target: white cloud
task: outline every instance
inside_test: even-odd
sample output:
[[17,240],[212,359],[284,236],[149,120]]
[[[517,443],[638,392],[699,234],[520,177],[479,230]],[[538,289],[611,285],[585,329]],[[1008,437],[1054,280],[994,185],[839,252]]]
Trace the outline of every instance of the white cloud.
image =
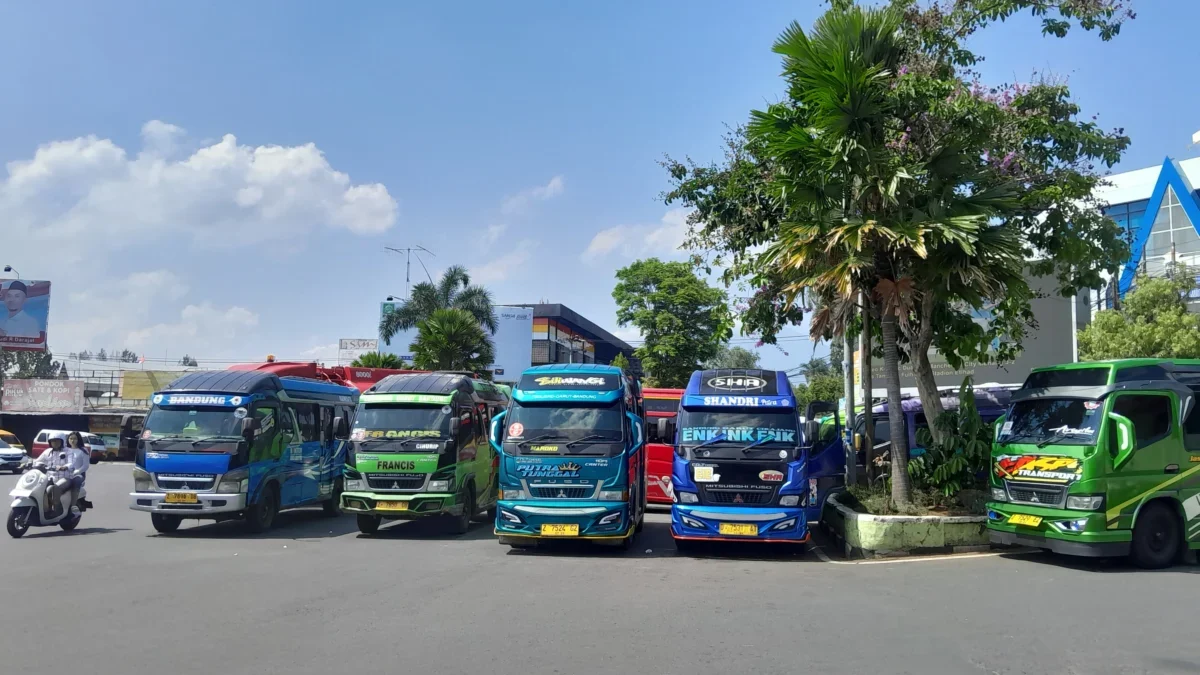
[[182,309],[177,321],[156,324],[129,332],[123,343],[136,351],[150,347],[170,345],[172,349],[187,352],[199,352],[211,347],[214,342],[231,343],[257,326],[259,321],[258,314],[238,305],[220,309],[208,301],[199,305],[189,304]]
[[624,327],[617,327],[610,332],[619,339],[628,343],[640,343],[643,339],[642,335],[639,329],[631,325]]
[[531,188],[506,198],[501,206],[501,212],[507,214],[515,214],[524,211],[534,202],[548,200],[564,192],[564,181],[562,176],[556,175],[545,185]]
[[515,249],[489,261],[479,266],[470,268],[469,272],[472,283],[484,285],[507,280],[527,265],[537,244],[535,240],[521,240]]
[[682,254],[681,248],[688,230],[687,218],[689,210],[679,208],[667,211],[657,225],[620,225],[600,231],[592,239],[585,250],[581,255],[581,259],[587,262],[594,262],[611,254],[616,253],[626,258],[653,256],[678,257]]
[[482,234],[482,243],[486,245],[491,245],[497,242],[507,229],[507,225],[501,224],[494,224],[488,226]]
[[339,342],[328,344],[316,345],[300,352],[300,356],[305,360],[309,360],[325,362],[336,362],[339,355]]
[[396,223],[398,204],[382,184],[352,184],[348,175],[334,169],[314,143],[296,146],[240,145],[231,133],[218,141],[176,158],[187,139],[186,131],[155,119],[142,127],[143,151],[133,156],[111,140],[90,136],[42,144],[31,158],[7,162],[7,176],[0,176],[0,222],[4,223],[5,254],[14,259],[53,253],[67,262],[121,248],[131,243],[168,239],[177,246],[181,235],[197,245],[215,247],[250,245],[272,240],[302,241],[305,233],[325,226],[368,236],[389,230]]

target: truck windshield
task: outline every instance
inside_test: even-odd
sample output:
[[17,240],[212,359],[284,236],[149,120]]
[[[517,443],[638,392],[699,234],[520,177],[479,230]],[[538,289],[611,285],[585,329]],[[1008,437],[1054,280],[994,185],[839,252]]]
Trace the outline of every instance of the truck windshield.
[[998,439],[1001,444],[1016,443],[1071,445],[1093,445],[1099,431],[1101,419],[1100,412],[1103,406],[1102,401],[1079,399],[1034,399],[1015,403],[1011,406]]
[[[146,418],[141,437],[152,445],[174,441],[192,441],[192,450],[200,452],[236,452],[236,443],[241,441],[241,420],[245,415],[245,408],[194,406],[155,406]],[[186,447],[171,447],[172,452],[190,450]]]
[[[357,411],[351,436],[354,441],[382,446],[389,445],[388,441],[409,445],[408,439],[425,440],[436,440],[448,438],[450,422],[453,417],[453,407],[444,405],[378,404],[363,404]],[[371,450],[383,450],[372,446]]]
[[543,403],[514,403],[505,421],[507,428],[505,442],[515,447],[520,454],[597,454],[596,444],[607,444],[613,446],[599,454],[619,453],[624,439],[624,419],[621,401],[607,404],[549,402]]
[[792,448],[798,445],[797,417],[794,410],[780,409],[738,411],[688,410],[681,410],[679,429],[679,441],[683,447],[695,450],[704,445],[704,457],[719,458],[763,460],[768,457],[786,459],[787,455],[777,457],[782,448]]

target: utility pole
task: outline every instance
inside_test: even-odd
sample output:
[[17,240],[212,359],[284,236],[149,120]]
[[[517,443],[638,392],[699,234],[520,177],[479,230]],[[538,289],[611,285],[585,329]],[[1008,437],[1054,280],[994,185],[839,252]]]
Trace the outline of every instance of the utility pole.
[[[849,320],[843,336],[844,366],[844,397],[846,402],[845,419],[848,421],[853,419],[855,406],[854,381],[854,341],[849,332]],[[846,443],[844,443],[846,459],[846,474],[845,478],[847,486],[857,484],[856,450],[851,426],[847,423]]]
[[421,246],[417,245],[402,248],[398,247],[390,247],[384,246],[385,250],[406,255],[406,285],[405,300],[409,300],[410,294],[411,262],[414,251],[418,252],[417,256],[418,262],[424,270],[431,284],[433,282],[432,278],[420,257],[420,251],[436,257],[436,254]]
[[[871,303],[870,293],[862,293],[861,300],[862,332],[860,336],[860,354],[861,380],[863,384],[864,422],[864,470],[869,482],[874,478],[873,464],[874,452],[873,388],[872,339],[873,335]],[[852,415],[847,422],[852,434],[856,425]]]

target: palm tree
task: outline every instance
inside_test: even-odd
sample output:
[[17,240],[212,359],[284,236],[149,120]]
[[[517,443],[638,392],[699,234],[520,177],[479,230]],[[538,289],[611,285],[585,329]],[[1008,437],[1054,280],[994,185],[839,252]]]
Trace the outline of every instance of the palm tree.
[[381,318],[379,331],[386,344],[398,333],[415,327],[439,310],[453,308],[463,310],[473,317],[476,323],[494,334],[497,327],[491,294],[485,287],[470,285],[470,276],[465,267],[456,265],[447,269],[437,283],[421,282],[412,287],[410,297],[392,312]]
[[389,353],[375,352],[366,352],[354,359],[350,367],[366,368],[403,369],[407,365],[398,356]]
[[449,308],[434,310],[429,317],[419,323],[417,337],[410,346],[414,355],[414,365],[418,368],[428,370],[447,370],[485,372],[494,360],[494,349],[491,340],[478,321],[475,315],[463,309]]

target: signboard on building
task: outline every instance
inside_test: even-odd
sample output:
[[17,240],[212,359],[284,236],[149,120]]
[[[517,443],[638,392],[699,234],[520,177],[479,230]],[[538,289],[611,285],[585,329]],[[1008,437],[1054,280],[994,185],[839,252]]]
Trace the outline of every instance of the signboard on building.
[[494,346],[495,362],[489,366],[495,381],[502,382],[516,382],[524,371],[532,365],[533,309],[528,307],[510,306],[499,306],[494,309],[497,320],[497,331],[492,337]]
[[[1030,302],[1037,328],[1030,328],[1023,340],[1023,352],[1013,363],[965,364],[962,369],[954,369],[937,350],[930,350],[930,360],[938,387],[959,387],[964,377],[970,375],[974,384],[1021,384],[1033,368],[1075,362],[1077,349],[1076,331],[1086,326],[1089,315],[1087,297],[1064,298],[1055,293],[1055,282],[1051,279],[1030,279],[1031,289],[1047,297],[1035,298]],[[884,387],[884,360],[877,356],[872,359],[873,388],[877,391]],[[916,388],[916,381],[911,361],[900,365],[901,388]],[[861,355],[855,351],[855,382],[861,389]],[[988,318],[987,312],[980,312],[975,321],[983,324]]]
[[163,390],[174,380],[184,375],[186,371],[136,370],[127,370],[122,372],[119,388],[119,396],[126,400],[149,400],[155,392]]
[[367,338],[361,339],[348,339],[344,338],[339,340],[339,346],[338,361],[339,365],[348,365],[356,359],[366,353],[378,351],[379,340]]
[[0,308],[0,349],[31,351],[45,351],[47,347],[48,306],[50,295],[50,282],[30,280],[0,280],[0,300],[3,304]]
[[12,412],[81,413],[84,405],[84,382],[74,381],[30,379],[6,379],[3,384],[3,394],[0,398],[0,411]]

